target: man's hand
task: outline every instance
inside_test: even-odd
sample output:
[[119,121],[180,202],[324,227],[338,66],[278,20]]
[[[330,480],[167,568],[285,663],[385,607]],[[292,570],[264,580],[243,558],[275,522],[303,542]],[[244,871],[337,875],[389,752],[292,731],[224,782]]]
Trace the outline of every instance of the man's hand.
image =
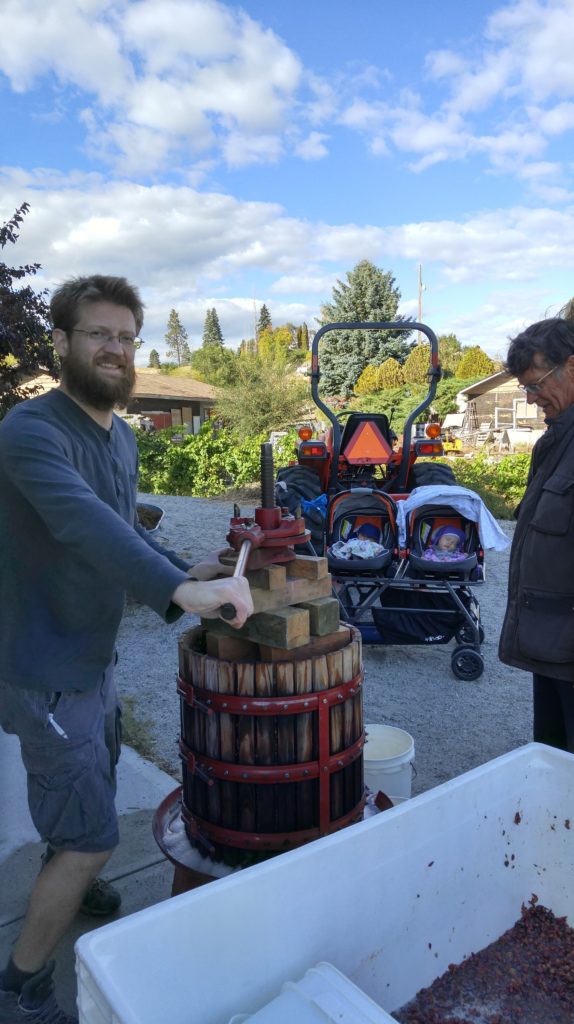
[[233,573],[233,565],[224,565],[219,560],[219,556],[224,554],[228,555],[236,553],[230,548],[223,548],[216,551],[211,552],[195,566],[188,570],[188,574],[197,580],[204,581],[211,580],[218,576],[231,576]]
[[173,593],[171,600],[186,612],[198,614],[203,617],[218,617],[220,607],[228,602],[236,608],[236,618],[227,621],[235,628],[240,628],[254,611],[248,581],[243,577],[217,579],[201,582],[190,581],[181,583]]

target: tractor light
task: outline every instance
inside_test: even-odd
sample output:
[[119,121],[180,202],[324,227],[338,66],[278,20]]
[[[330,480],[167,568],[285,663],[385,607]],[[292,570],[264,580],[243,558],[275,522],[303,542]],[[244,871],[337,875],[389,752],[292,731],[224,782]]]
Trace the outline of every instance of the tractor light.
[[420,456],[426,455],[427,456],[438,456],[443,454],[443,448],[442,443],[430,442],[430,441],[416,444],[416,453]]
[[426,427],[426,433],[429,438],[434,439],[438,438],[441,433],[441,428],[440,424],[436,423],[429,423]]
[[303,441],[308,441],[312,438],[313,432],[312,428],[308,426],[304,426],[298,429],[298,434],[299,438]]
[[307,441],[303,441],[299,447],[299,458],[318,458],[323,459],[327,458],[327,449],[324,442],[315,441],[311,442]]

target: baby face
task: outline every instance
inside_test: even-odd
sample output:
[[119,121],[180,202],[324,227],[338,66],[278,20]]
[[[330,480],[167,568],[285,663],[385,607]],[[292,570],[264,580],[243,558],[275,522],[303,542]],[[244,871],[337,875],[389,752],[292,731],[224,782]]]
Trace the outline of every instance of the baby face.
[[439,539],[436,546],[439,551],[449,552],[452,553],[457,551],[460,545],[460,539],[455,533],[445,533]]

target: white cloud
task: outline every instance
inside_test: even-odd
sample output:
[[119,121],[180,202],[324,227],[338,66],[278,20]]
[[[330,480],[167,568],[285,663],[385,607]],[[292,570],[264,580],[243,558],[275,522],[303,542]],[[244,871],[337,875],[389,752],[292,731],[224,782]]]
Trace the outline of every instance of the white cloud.
[[574,103],[570,102],[564,102],[545,110],[533,108],[529,108],[528,111],[532,121],[536,124],[541,131],[550,136],[560,135],[571,130],[574,126]]
[[181,281],[188,295],[203,294],[209,281],[227,292],[239,280],[255,271],[267,276],[270,294],[294,294],[304,288],[307,295],[315,289],[327,298],[330,281],[366,257],[379,265],[392,266],[398,260],[434,265],[447,282],[463,282],[494,279],[512,281],[532,281],[553,268],[566,272],[574,268],[574,208],[564,213],[547,207],[523,207],[479,213],[461,220],[419,221],[380,228],[374,225],[313,223],[287,216],[278,204],[242,201],[220,193],[200,193],[191,188],[163,185],[144,187],[120,181],[105,183],[97,176],[66,178],[43,171],[31,176],[20,170],[5,170],[1,175],[3,218],[9,217],[25,198],[32,206],[18,245],[18,261],[40,262],[52,282],[73,273],[102,272],[127,273],[147,288],[165,292]]
[[38,78],[52,70],[61,83],[75,85],[93,94],[106,104],[122,95],[132,76],[131,64],[121,53],[117,36],[113,26],[106,17],[106,8],[110,5],[102,0],[91,3],[78,3],[73,0],[53,0],[46,4],[31,0],[4,0],[0,14],[0,70],[6,74],[15,90],[23,92],[30,88]]
[[314,131],[294,147],[295,154],[308,161],[319,160],[328,156],[328,149],[325,142],[330,136]]
[[492,15],[488,21],[486,34],[488,38],[503,44],[503,49],[511,51],[515,56],[522,86],[534,99],[542,100],[553,95],[562,96],[571,94],[574,89],[574,63],[571,56],[574,51],[574,13],[571,0],[519,0],[502,7]]
[[319,125],[335,117],[338,107],[338,99],[334,86],[325,79],[308,71],[306,78],[307,84],[313,98],[307,101],[304,108],[305,117],[313,124]]
[[[419,172],[441,161],[465,159],[469,154],[483,153],[496,169],[512,173],[543,152],[550,138],[570,132],[574,126],[573,104],[570,99],[574,93],[574,5],[571,0],[516,0],[503,6],[486,21],[483,37],[473,39],[461,53],[449,50],[430,51],[425,60],[426,78],[438,87],[410,95],[408,103],[400,93],[393,98],[387,88],[384,103],[378,96],[366,98],[359,92],[343,107],[340,122],[363,135],[373,154],[388,156],[390,139],[399,152],[420,154],[409,168]],[[437,93],[439,87],[444,92],[441,100]],[[551,103],[555,96],[563,102]]]
[[336,275],[332,273],[328,274],[315,272],[310,265],[305,274],[297,274],[283,275],[277,278],[270,287],[270,291],[273,295],[284,294],[310,294],[315,293],[323,298],[329,295],[333,286],[336,282]]
[[[277,160],[283,148],[282,135],[292,130],[296,94],[303,74],[299,58],[273,33],[236,8],[211,0],[149,0],[128,4],[114,0],[20,0],[5,0],[0,16],[0,67],[15,90],[24,91],[52,72],[60,83],[75,87],[86,95],[82,119],[88,133],[87,144],[92,156],[99,151],[123,173],[135,173],[134,149],[143,175],[163,168],[168,157],[176,167],[187,155],[211,149],[228,157],[232,166]],[[156,145],[148,145],[154,132]]]
[[448,50],[442,50],[440,51],[431,51],[427,56],[425,60],[425,67],[430,78],[438,79],[447,78],[464,73],[467,67],[467,63],[463,56]]
[[224,141],[222,148],[223,154],[228,165],[233,168],[237,168],[258,163],[277,163],[283,152],[283,145],[280,137],[272,135],[260,135],[252,137],[246,136],[238,132],[231,132]]
[[[146,307],[145,337],[147,344],[140,357],[144,366],[151,346],[162,352],[169,309],[177,308],[195,346],[200,342],[206,308],[217,307],[226,342],[233,346],[253,334],[253,305],[268,304],[275,322],[307,323],[314,328],[321,304],[330,298],[333,287],[360,258],[394,270],[404,262],[406,280],[420,261],[425,269],[425,320],[439,333],[453,330],[464,343],[479,343],[492,354],[506,350],[507,324],[518,317],[528,322],[541,318],[552,304],[559,308],[567,300],[574,263],[574,208],[564,213],[545,207],[489,211],[457,220],[416,221],[382,228],[371,225],[314,223],[287,216],[281,207],[272,203],[243,202],[221,193],[199,193],[188,187],[135,185],[120,181],[106,183],[96,175],[64,177],[48,171],[30,175],[20,170],[0,172],[1,220],[5,220],[24,199],[32,204],[17,245],[17,262],[41,262],[43,269],[34,286],[52,288],[71,274],[102,272],[125,274],[141,288]],[[403,288],[402,312],[415,312],[413,288]],[[545,181],[545,167],[539,167],[538,179]],[[482,293],[491,298],[476,301]]]
[[448,108],[461,113],[468,113],[482,110],[496,99],[501,97],[511,78],[515,67],[515,61],[513,55],[508,52],[499,52],[485,57],[483,66],[475,71],[467,72],[455,77],[455,84],[452,97],[448,104]]
[[538,280],[542,266],[547,273],[551,268],[574,269],[574,210],[564,213],[548,208],[517,207],[512,209],[491,211],[471,217],[462,222],[445,221],[409,224],[390,229],[386,233],[385,243],[389,251],[413,260],[439,262],[446,278],[454,284],[492,278],[508,281]]

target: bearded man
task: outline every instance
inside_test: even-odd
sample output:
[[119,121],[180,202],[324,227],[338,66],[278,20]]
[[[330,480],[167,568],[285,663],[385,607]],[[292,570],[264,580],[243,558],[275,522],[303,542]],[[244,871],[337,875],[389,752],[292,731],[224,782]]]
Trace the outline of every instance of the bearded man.
[[77,1020],[60,1010],[54,996],[50,955],[79,909],[103,916],[119,909],[119,893],[96,877],[118,843],[114,772],[120,749],[119,707],[114,684],[115,644],[127,590],[170,623],[185,611],[210,616],[227,602],[236,608],[232,625],[239,627],[254,610],[246,579],[216,578],[217,560],[214,556],[193,567],[155,543],[136,522],[138,452],[131,428],[113,412],[116,405],[126,406],[135,381],[134,358],[143,321],[143,307],[138,291],[123,278],[96,275],[68,280],[55,292],[50,303],[54,345],[62,364],[60,387],[16,406],[0,424],[0,722],[4,731],[18,735],[27,776],[30,816],[47,848],[20,933],[5,970],[0,973],[0,1024],[72,1024]]

